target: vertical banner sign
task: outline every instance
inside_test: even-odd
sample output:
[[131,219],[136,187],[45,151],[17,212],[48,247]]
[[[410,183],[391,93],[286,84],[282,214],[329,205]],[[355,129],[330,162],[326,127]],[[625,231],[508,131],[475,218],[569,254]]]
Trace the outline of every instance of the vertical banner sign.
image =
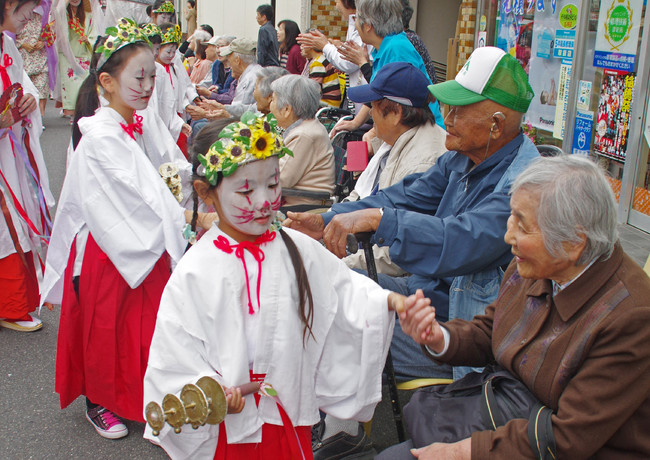
[[638,39],[642,17],[643,0],[601,0],[595,47],[593,66],[622,71],[634,72]]
[[569,74],[574,51],[575,35],[575,28],[577,23],[578,9],[570,0],[558,0],[556,5],[547,1],[547,8],[543,9],[538,6],[535,16],[529,66],[529,82],[535,94],[526,116],[526,121],[536,128],[553,132],[555,137],[561,137],[564,123],[562,119],[566,113],[565,100],[568,96]]
[[576,114],[573,140],[572,153],[587,156],[589,155],[591,144],[591,139],[593,127],[593,119],[594,113],[590,111],[577,110]]

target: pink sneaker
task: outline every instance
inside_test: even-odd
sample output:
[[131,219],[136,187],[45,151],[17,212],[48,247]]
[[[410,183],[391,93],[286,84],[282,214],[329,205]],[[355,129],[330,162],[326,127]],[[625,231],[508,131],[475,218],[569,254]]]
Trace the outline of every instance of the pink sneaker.
[[40,319],[32,317],[32,316],[28,314],[23,317],[18,319],[0,319],[0,326],[10,329],[22,332],[32,332],[41,329],[43,325]]
[[128,429],[114,413],[101,406],[97,406],[86,410],[86,418],[93,426],[99,435],[108,439],[118,439],[128,435]]

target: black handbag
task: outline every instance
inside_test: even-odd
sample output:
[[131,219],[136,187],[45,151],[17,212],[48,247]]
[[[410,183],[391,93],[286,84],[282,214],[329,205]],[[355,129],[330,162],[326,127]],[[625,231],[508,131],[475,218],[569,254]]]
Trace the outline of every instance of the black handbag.
[[497,365],[488,365],[482,373],[471,373],[446,386],[434,386],[421,389],[414,393],[410,401],[404,408],[404,418],[414,447],[419,448],[435,442],[452,443],[469,437],[475,431],[493,430],[505,424],[510,420],[519,418],[529,420],[529,439],[534,453],[539,459],[555,458],[555,444],[551,424],[551,410],[543,406],[521,381]]

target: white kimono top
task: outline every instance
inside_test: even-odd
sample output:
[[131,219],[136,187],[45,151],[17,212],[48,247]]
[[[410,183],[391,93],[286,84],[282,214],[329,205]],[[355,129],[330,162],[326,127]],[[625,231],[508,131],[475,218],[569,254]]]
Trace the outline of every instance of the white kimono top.
[[[244,251],[252,300],[256,312],[250,316],[243,264],[233,253],[229,254],[212,244],[221,235],[232,245],[237,243],[214,225],[183,258],[170,278],[162,297],[144,382],[144,402],[155,401],[160,404],[166,393],[178,394],[186,383],[195,383],[201,376],[209,376],[229,387],[249,382],[250,361],[254,373],[266,374],[265,381],[273,386],[294,426],[311,426],[319,420],[319,409],[343,419],[369,420],[381,395],[381,377],[394,325],[394,313],[387,310],[387,293],[370,279],[351,270],[318,242],[299,232],[285,229],[297,246],[302,257],[314,300],[313,334],[303,347],[303,327],[298,315],[298,294],[296,277],[285,243],[280,235],[260,247],[265,255],[262,263],[259,311],[256,294],[259,265],[248,251]],[[177,435],[167,424],[156,439],[148,425],[144,437],[157,440],[172,458],[213,458],[218,441],[218,426],[207,425],[194,430],[188,425]],[[257,408],[252,394],[248,395],[241,414],[229,414],[224,421],[229,443],[261,442],[262,423],[282,424],[276,403],[263,395]]]
[[184,209],[178,203],[139,144],[122,129],[120,123],[127,124],[116,111],[108,107],[100,107],[94,116],[79,119],[79,127],[83,136],[70,159],[60,197],[47,259],[41,297],[41,302],[61,303],[63,278],[73,240],[80,231],[89,231],[99,246],[107,255],[130,287],[135,288],[144,280],[163,253],[167,251],[173,262],[177,262],[183,254],[186,244],[182,234],[185,223]]
[[[12,146],[8,132],[0,140],[0,168],[16,198],[38,230],[42,232],[38,194],[36,186],[32,179],[31,174],[18,150]],[[44,161],[39,139],[42,132],[42,121],[38,106],[28,116],[32,124],[24,127],[19,121],[9,128],[24,148],[22,136],[24,128],[29,135],[31,148],[40,178],[40,185],[45,203],[48,208],[54,206],[54,199],[49,187],[48,172]],[[32,94],[38,102],[39,96],[38,92],[24,70],[22,58],[13,40],[4,34],[0,34],[3,52],[0,58],[0,64],[4,65],[5,60],[11,59],[12,64],[6,67],[7,73],[12,83],[18,82],[23,86],[23,95]],[[39,236],[33,233],[19,215],[15,207],[6,183],[0,177],[0,186],[6,201],[18,239],[19,244],[23,251],[40,251],[42,247]],[[16,252],[15,247],[4,218],[0,212],[0,258],[4,258]]]
[[183,112],[186,105],[181,105],[185,94],[185,88],[182,87],[179,78],[179,73],[186,72],[183,67],[178,68],[174,63],[170,64],[170,75],[162,64],[156,62],[156,75],[154,91],[152,98],[156,97],[155,108],[157,105],[158,113],[164,124],[168,129],[174,141],[178,140],[184,121],[178,114]]

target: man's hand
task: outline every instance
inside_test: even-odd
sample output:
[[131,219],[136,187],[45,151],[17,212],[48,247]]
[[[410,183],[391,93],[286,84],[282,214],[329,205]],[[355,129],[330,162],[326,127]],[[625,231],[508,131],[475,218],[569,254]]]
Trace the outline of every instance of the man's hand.
[[376,138],[377,137],[375,128],[374,126],[362,136],[362,140],[367,143],[368,151],[368,157],[372,157],[375,153],[372,146],[372,140]]
[[17,104],[21,118],[25,117],[37,108],[37,102],[33,95],[29,94],[23,94],[22,98]]
[[419,449],[411,449],[411,454],[416,458],[424,460],[436,460],[440,459],[453,460],[471,460],[471,438],[468,438],[452,444],[438,443],[434,443]]
[[203,99],[198,103],[199,107],[200,107],[206,110],[219,110],[217,109],[225,110],[225,106],[222,104],[214,100],[207,99]]
[[231,117],[230,113],[227,110],[223,109],[217,109],[213,110],[208,110],[206,113],[205,118],[206,118],[211,121],[213,120],[227,118]]
[[313,31],[309,33],[304,33],[300,34],[297,38],[297,42],[302,45],[303,44],[308,47],[318,50],[322,50],[329,42],[326,36],[322,32],[318,31]]
[[195,121],[201,119],[206,118],[207,111],[204,109],[200,107],[192,105],[188,105],[186,108],[186,112],[190,115],[191,119]]
[[320,240],[323,236],[324,224],[323,217],[317,214],[304,212],[300,213],[288,211],[287,215],[287,219],[283,222],[283,226],[302,232],[316,240]]
[[415,294],[405,299],[403,311],[399,312],[399,319],[402,330],[412,338],[419,344],[426,345],[436,353],[440,353],[444,348],[444,336],[440,325],[435,318],[435,308],[430,305],[430,299],[424,297],[422,290],[418,289]]
[[333,218],[325,229],[323,235],[323,240],[327,248],[341,259],[347,255],[346,251],[347,235],[363,232],[374,232],[379,225],[381,218],[381,213],[379,209],[374,208],[370,209],[365,209],[343,214],[338,214]]

